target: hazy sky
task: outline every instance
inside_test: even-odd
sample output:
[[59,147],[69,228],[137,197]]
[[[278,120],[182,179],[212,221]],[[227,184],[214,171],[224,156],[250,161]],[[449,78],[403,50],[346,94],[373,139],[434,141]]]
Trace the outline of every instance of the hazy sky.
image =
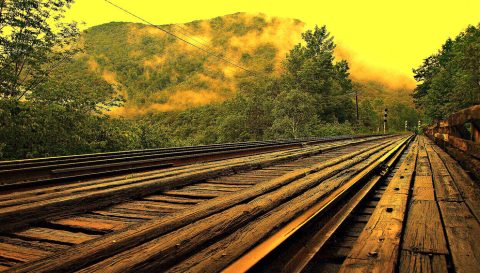
[[[156,24],[183,23],[198,19],[205,19],[237,12],[264,13],[271,16],[296,18],[306,22],[308,26],[326,24],[337,42],[354,53],[357,60],[376,68],[411,75],[411,68],[419,65],[424,58],[435,52],[448,37],[454,37],[469,24],[477,25],[480,21],[480,0],[403,0],[399,1],[379,0],[322,0],[310,1],[294,0],[290,1],[250,0],[230,1],[184,0],[172,1],[150,0],[110,0]],[[70,18],[86,22],[88,27],[112,21],[139,21],[111,6],[103,0],[77,0],[69,14]]]

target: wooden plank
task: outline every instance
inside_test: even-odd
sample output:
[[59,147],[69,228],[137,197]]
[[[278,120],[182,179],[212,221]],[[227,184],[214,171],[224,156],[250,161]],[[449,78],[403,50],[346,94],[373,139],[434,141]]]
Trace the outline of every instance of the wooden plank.
[[46,251],[51,252],[60,250],[64,250],[68,248],[68,246],[61,244],[34,240],[28,239],[27,240],[13,237],[1,236],[0,237],[0,242],[24,247],[28,248],[32,248]]
[[239,189],[227,188],[217,187],[205,186],[189,185],[189,186],[182,188],[182,190],[191,191],[213,192],[218,192],[227,193],[236,191]]
[[36,228],[31,228],[20,232],[16,232],[15,235],[21,238],[26,238],[34,240],[41,240],[45,241],[56,242],[66,244],[78,244],[100,237],[97,235],[93,235],[87,234],[80,232],[73,232],[64,230],[52,229],[48,228],[34,227]]
[[202,192],[196,191],[178,190],[172,190],[164,192],[165,195],[182,197],[193,198],[200,198],[207,199],[219,197],[220,196],[225,194],[223,193],[215,192]]
[[190,207],[185,205],[165,203],[153,201],[146,201],[139,200],[135,201],[127,202],[112,206],[111,209],[127,209],[139,211],[145,211],[161,213],[172,213]]
[[434,151],[429,143],[427,147],[428,154],[431,164],[433,172],[434,183],[437,200],[442,201],[463,201],[459,191],[453,179],[445,166],[443,162],[439,157]]
[[450,247],[454,266],[457,273],[477,272],[480,268],[480,226],[466,205],[462,202],[451,202],[439,201],[439,204],[447,235],[449,247]]
[[[138,182],[134,179],[130,179],[119,181],[109,182],[107,187],[106,183],[102,184],[102,188],[98,189],[100,185],[91,185],[93,192],[88,192],[72,193],[68,194],[64,192],[56,198],[45,200],[43,196],[41,201],[29,203],[13,207],[0,208],[0,221],[6,223],[0,227],[0,231],[4,231],[9,230],[23,226],[33,221],[38,221],[48,216],[65,215],[67,206],[69,213],[79,210],[85,210],[94,208],[120,200],[127,198],[144,196],[157,191],[170,188],[174,186],[184,185],[229,173],[237,170],[244,169],[267,166],[287,160],[292,160],[304,156],[320,152],[323,148],[306,148],[298,152],[290,152],[289,154],[273,153],[267,155],[263,158],[251,162],[244,158],[225,161],[229,163],[227,166],[219,165],[215,167],[197,171],[180,174],[175,176]],[[81,189],[74,189],[75,192]]]
[[232,185],[245,186],[249,186],[257,184],[256,182],[249,179],[240,179],[236,177],[230,177],[232,178],[227,177],[223,177],[217,180],[208,180],[207,179],[208,183],[215,184],[223,184]]
[[449,135],[448,142],[454,147],[464,152],[469,155],[478,159],[480,159],[480,143],[476,143],[470,140],[467,140],[462,138]]
[[453,179],[463,199],[466,204],[471,210],[474,215],[479,222],[480,220],[480,188],[476,182],[464,171],[454,159],[445,152],[438,147],[432,145],[433,150],[436,152],[445,165]]
[[431,176],[416,176],[415,181],[413,189],[413,197],[411,197],[415,200],[422,200],[435,201],[435,194],[433,184],[433,180]]
[[167,202],[175,204],[189,204],[194,205],[204,200],[199,199],[195,199],[187,198],[177,197],[162,195],[152,195],[142,198],[145,200],[154,201]]
[[200,186],[218,187],[226,188],[239,189],[244,189],[249,187],[249,185],[235,185],[229,184],[215,183],[211,183],[207,182],[205,183],[199,183],[195,185]]
[[419,148],[417,163],[416,161],[416,166],[415,173],[416,171],[416,176],[429,176],[431,175],[430,164],[428,160],[428,156],[424,146],[424,142],[425,140],[423,138],[419,137],[419,143],[418,150]]
[[51,254],[52,252],[31,248],[28,248],[21,246],[0,242],[0,257],[16,261],[23,262],[31,262],[42,258],[47,256]]
[[399,138],[395,138],[377,145],[375,148],[368,147],[340,157],[320,163],[309,168],[300,169],[277,178],[251,187],[243,191],[203,202],[189,210],[183,210],[176,214],[150,221],[140,225],[135,226],[121,232],[111,234],[85,244],[79,245],[61,253],[57,253],[41,261],[16,268],[18,272],[46,272],[72,270],[77,269],[86,262],[97,261],[156,238],[166,233],[214,214],[218,213],[243,202],[259,196],[270,191],[281,188],[295,180],[299,179],[310,173],[319,171],[323,173],[323,179],[320,176],[316,181],[320,181],[332,176],[340,171],[350,164],[354,164],[363,157],[368,155],[363,153],[371,154],[387,146]]
[[[476,255],[480,252],[480,227],[478,219],[473,213],[476,210],[470,210],[468,203],[473,204],[471,199],[478,191],[478,187],[467,181],[467,177],[458,170],[459,166],[450,161],[450,169],[445,165],[440,156],[435,150],[434,144],[430,142],[430,146],[427,150],[432,163],[434,182],[437,190],[437,186],[443,194],[437,195],[438,203],[447,236],[448,245],[451,250],[451,255],[456,272],[476,272],[480,267],[480,256]],[[462,196],[468,196],[469,202],[463,202]],[[455,172],[456,182],[450,174]],[[461,184],[462,192],[456,187]],[[472,192],[467,194],[464,190],[471,190]],[[473,209],[478,206],[472,205]],[[460,182],[457,185],[456,181]],[[474,201],[478,202],[478,199]]]
[[402,250],[399,271],[401,273],[448,273],[448,269],[447,265],[446,256],[439,254],[429,254],[407,251],[409,250]]
[[348,256],[344,261],[339,272],[383,272],[388,273],[395,272],[398,262],[402,230],[405,222],[405,217],[410,187],[413,179],[413,175],[417,166],[421,166],[422,170],[421,173],[428,173],[428,169],[425,168],[424,160],[426,157],[426,153],[422,153],[423,159],[419,156],[418,138],[412,144],[404,160],[392,178],[373,213]]
[[[204,249],[200,252],[195,254],[168,271],[176,272],[193,271],[191,272],[219,271],[229,264],[230,266],[223,272],[244,272],[245,268],[245,260],[249,264],[253,261],[257,261],[259,253],[263,257],[265,248],[268,248],[293,230],[290,213],[301,207],[303,211],[312,206],[308,202],[313,202],[316,208],[323,205],[331,200],[332,196],[337,196],[338,191],[342,191],[360,175],[365,175],[357,172],[353,171],[355,178],[351,178],[352,172],[349,170],[341,173],[348,177],[344,177],[339,175],[324,182],[316,189],[320,192],[323,190],[325,194],[330,194],[328,199],[325,199],[320,202],[314,199],[319,197],[313,191],[308,191],[285,204],[283,204],[259,219],[239,229],[225,238]],[[372,167],[373,161],[367,160],[366,162],[358,163],[352,169],[363,170],[363,172]],[[263,239],[267,234],[271,234],[277,227],[281,227],[281,234],[275,233],[274,236]],[[257,246],[239,259],[236,258],[254,245]],[[294,226],[300,222],[305,223],[305,218],[295,218]],[[336,188],[335,184],[342,185],[341,188]],[[262,244],[256,245],[260,240],[263,240]],[[234,260],[235,264],[230,264]],[[330,191],[327,189],[333,187]]]
[[442,223],[436,201],[422,200],[414,200],[411,203],[409,208],[407,221],[403,240],[402,249],[417,252],[439,254],[443,254],[447,255],[449,253],[447,246]]
[[110,216],[119,217],[127,219],[139,219],[148,220],[157,218],[165,214],[163,213],[144,211],[125,209],[116,208],[116,209],[109,208],[104,210],[99,210],[93,211],[93,213],[105,216]]
[[83,216],[75,216],[72,217],[55,220],[50,221],[50,223],[67,227],[102,233],[106,232],[110,232],[124,228],[132,224],[133,223],[126,220],[122,221],[117,218],[117,220],[109,219],[101,219]]
[[463,109],[451,115],[448,119],[448,121],[449,125],[453,126],[458,125],[463,125],[463,124],[473,120],[479,120],[480,118],[480,105],[476,105],[465,109]]

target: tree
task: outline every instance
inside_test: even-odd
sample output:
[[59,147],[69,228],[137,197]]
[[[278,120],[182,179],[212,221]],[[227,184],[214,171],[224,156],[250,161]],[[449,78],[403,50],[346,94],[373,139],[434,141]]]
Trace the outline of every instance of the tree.
[[348,120],[353,121],[354,113],[353,101],[348,95],[352,89],[352,84],[348,72],[349,68],[347,62],[343,60],[335,63],[333,53],[335,46],[333,39],[325,26],[320,27],[316,26],[313,31],[309,30],[301,35],[306,44],[297,44],[289,53],[284,63],[284,73],[282,76],[285,87],[285,90],[294,89],[310,93],[317,102],[316,112],[317,116],[320,120],[331,122],[335,121],[344,122]]
[[1,98],[20,100],[28,93],[34,92],[37,86],[47,80],[49,73],[57,67],[60,63],[70,59],[79,50],[73,46],[79,35],[78,27],[76,22],[64,22],[64,14],[74,0],[26,0],[18,1],[0,0],[0,94]]
[[376,130],[378,126],[378,122],[380,119],[375,110],[370,100],[366,99],[360,103],[359,109],[360,119],[361,125],[367,128],[371,131],[375,131]]
[[272,128],[276,137],[287,138],[296,138],[309,135],[310,130],[316,119],[314,114],[315,110],[314,99],[310,94],[293,89],[295,90],[284,91],[278,95],[274,103],[273,113],[275,118]]
[[465,31],[461,33],[454,39],[448,39],[437,53],[432,55],[425,59],[421,66],[413,70],[416,79],[418,83],[413,95],[415,103],[418,107],[424,110],[426,115],[432,119],[441,119],[445,118],[452,113],[461,109],[480,103],[480,27],[469,26]]
[[119,106],[123,101],[114,88],[98,75],[88,70],[77,46],[77,41],[80,35],[76,22],[65,22],[64,15],[74,0],[26,0],[18,1],[0,0],[0,143],[1,153],[4,158],[19,158],[62,155],[75,153],[96,152],[130,146],[119,146],[118,142],[112,141],[113,136],[119,139],[131,139],[123,128],[112,130],[112,124],[104,113],[114,106]]

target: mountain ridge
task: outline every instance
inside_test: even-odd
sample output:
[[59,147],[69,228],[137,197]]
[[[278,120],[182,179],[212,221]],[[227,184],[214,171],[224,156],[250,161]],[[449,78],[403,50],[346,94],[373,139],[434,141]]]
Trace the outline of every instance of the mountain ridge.
[[[113,86],[127,99],[123,107],[112,109],[110,114],[114,116],[134,116],[159,111],[177,111],[207,104],[222,102],[236,95],[238,82],[248,75],[240,69],[205,53],[167,34],[156,27],[138,23],[122,22],[113,22],[88,28],[82,36],[82,44],[86,51],[76,60],[87,63],[89,73],[94,73]],[[263,75],[271,75],[281,73],[281,63],[290,49],[301,40],[301,33],[306,30],[304,23],[297,19],[272,17],[262,14],[235,13],[206,20],[198,20],[182,24],[163,25],[161,27],[173,32],[199,46],[208,43],[207,50],[213,50],[225,58]],[[364,97],[375,98],[381,97],[386,100],[397,99],[411,105],[412,79],[397,76],[389,79],[380,77],[380,73],[370,73],[371,69],[354,58],[344,47],[338,46],[334,55],[339,59],[348,59],[351,69],[351,77],[361,89]],[[183,35],[194,36],[193,40]]]

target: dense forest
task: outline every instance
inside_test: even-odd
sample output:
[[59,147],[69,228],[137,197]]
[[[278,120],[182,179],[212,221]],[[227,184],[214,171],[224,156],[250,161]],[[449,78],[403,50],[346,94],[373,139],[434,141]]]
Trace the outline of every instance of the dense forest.
[[[76,22],[65,22],[64,15],[74,0],[30,0],[26,1],[0,1],[0,42],[1,51],[0,68],[0,158],[10,159],[136,149],[253,140],[368,133],[377,132],[381,126],[384,107],[389,109],[389,128],[391,132],[404,130],[405,120],[413,129],[420,115],[409,104],[390,99],[365,96],[374,89],[384,90],[373,83],[351,82],[348,61],[336,59],[334,55],[335,42],[325,26],[306,31],[301,36],[303,41],[282,52],[278,47],[267,42],[256,43],[244,54],[240,43],[234,55],[242,65],[255,72],[237,71],[233,73],[218,62],[192,49],[176,52],[179,42],[137,24],[112,23],[81,33]],[[230,35],[216,35],[211,41],[213,47],[226,44],[226,39],[241,41],[258,37],[252,34],[271,24],[258,16],[244,21],[244,15],[233,15],[225,18],[219,17],[208,21],[208,27]],[[193,93],[201,98],[214,98],[207,103],[180,108],[154,109]],[[112,115],[116,110],[136,108],[149,110],[133,116]],[[361,94],[358,120],[355,107],[355,92]],[[132,30],[139,35],[120,36],[122,27]],[[192,22],[188,27],[201,29],[205,22]],[[119,39],[123,39],[135,48],[128,48]],[[182,92],[180,88],[186,86],[190,93]],[[240,24],[231,18],[241,18]],[[118,54],[109,54],[112,49]],[[120,29],[111,32],[112,27]]]
[[415,78],[418,83],[413,95],[415,103],[419,108],[423,110],[430,121],[443,119],[452,113],[470,106],[480,104],[480,25],[476,26],[469,26],[454,39],[449,39],[443,44],[438,52],[425,59],[421,66],[414,70]]

